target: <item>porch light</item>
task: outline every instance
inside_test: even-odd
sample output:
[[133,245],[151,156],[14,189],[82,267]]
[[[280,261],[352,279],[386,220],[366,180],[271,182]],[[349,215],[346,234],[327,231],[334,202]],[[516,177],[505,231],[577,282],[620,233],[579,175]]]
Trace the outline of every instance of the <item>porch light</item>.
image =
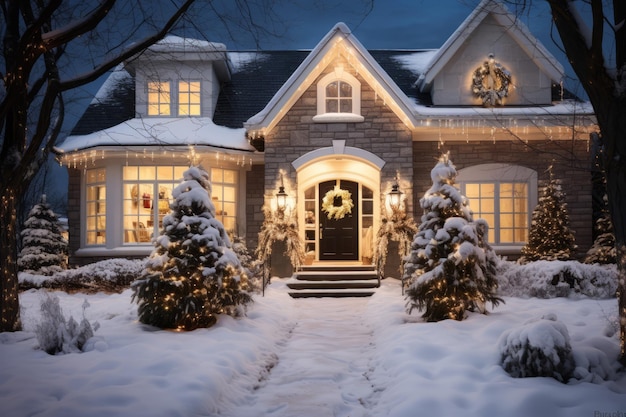
[[388,200],[389,204],[392,208],[396,209],[400,208],[403,193],[399,190],[399,186],[397,176],[394,178],[395,182],[392,186],[391,190],[388,194]]
[[281,184],[278,191],[276,195],[276,199],[277,209],[281,211],[285,210],[287,203],[287,199],[288,195],[285,191],[282,173],[281,176]]

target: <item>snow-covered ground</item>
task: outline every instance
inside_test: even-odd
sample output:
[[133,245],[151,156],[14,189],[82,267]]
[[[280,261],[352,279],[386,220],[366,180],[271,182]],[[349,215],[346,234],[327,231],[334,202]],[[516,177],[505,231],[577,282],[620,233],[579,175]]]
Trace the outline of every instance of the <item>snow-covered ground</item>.
[[575,357],[579,363],[613,364],[618,352],[617,336],[608,331],[617,314],[617,300],[581,298],[528,299],[505,297],[506,302],[487,315],[471,314],[467,320],[425,323],[417,315],[407,316],[398,280],[387,279],[372,298],[322,299],[291,299],[287,294],[284,280],[274,280],[263,297],[257,297],[243,320],[222,316],[213,328],[180,333],[153,329],[138,323],[130,289],[120,294],[70,295],[57,291],[64,313],[80,320],[85,297],[91,305],[85,312],[87,320],[101,324],[85,353],[51,356],[38,349],[33,330],[40,319],[39,306],[42,290],[29,290],[20,294],[25,332],[0,333],[0,416],[110,417],[199,416],[247,417],[252,416],[292,417],[471,416],[576,416],[603,417],[626,414],[626,376],[610,381],[560,383],[551,378],[512,379],[500,366],[497,342],[504,331],[552,312],[567,326]]

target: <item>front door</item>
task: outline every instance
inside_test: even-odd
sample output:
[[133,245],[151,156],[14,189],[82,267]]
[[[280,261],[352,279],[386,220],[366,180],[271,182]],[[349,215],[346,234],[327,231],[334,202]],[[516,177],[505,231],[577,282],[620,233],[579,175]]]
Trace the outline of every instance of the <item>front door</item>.
[[[358,183],[345,180],[337,182],[336,180],[324,182],[319,184],[319,215],[320,221],[319,228],[319,245],[320,249],[319,254],[320,260],[358,260],[358,204],[359,200],[358,191]],[[353,205],[349,213],[344,213],[343,217],[338,219],[336,215],[329,219],[328,213],[324,209],[324,198],[328,192],[334,190],[336,185],[339,185],[339,189],[349,192]],[[333,206],[339,208],[344,202],[340,196],[333,199]]]

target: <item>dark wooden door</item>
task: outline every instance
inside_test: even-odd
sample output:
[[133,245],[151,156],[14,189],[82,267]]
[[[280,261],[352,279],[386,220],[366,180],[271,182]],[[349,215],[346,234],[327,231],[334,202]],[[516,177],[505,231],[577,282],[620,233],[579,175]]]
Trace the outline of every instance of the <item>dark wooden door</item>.
[[[320,260],[358,260],[358,183],[344,180],[340,180],[340,189],[350,191],[352,201],[354,205],[350,213],[339,219],[329,219],[327,213],[322,210],[323,199],[327,192],[333,189],[336,184],[336,180],[324,182],[319,184],[319,214],[320,212],[319,234]],[[336,204],[341,204],[340,200],[336,200]]]

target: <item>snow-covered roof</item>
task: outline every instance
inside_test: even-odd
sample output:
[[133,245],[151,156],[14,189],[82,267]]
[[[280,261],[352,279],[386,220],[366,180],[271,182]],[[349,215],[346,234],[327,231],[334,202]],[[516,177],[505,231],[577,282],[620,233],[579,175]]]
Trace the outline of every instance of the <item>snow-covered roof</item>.
[[201,145],[235,150],[250,151],[254,150],[249,144],[245,136],[245,128],[234,129],[216,125],[210,118],[204,117],[171,118],[157,117],[134,118],[112,127],[85,135],[69,136],[57,149],[63,152],[71,152],[101,146],[154,146]]

